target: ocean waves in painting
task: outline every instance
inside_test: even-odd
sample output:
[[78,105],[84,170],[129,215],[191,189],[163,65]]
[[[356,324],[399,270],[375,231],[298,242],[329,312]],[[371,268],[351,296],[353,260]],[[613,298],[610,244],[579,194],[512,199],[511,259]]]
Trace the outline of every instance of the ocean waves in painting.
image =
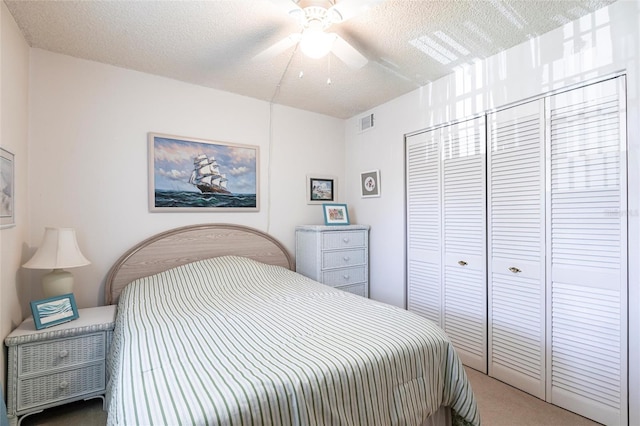
[[65,298],[65,299],[42,303],[37,308],[37,312],[39,317],[40,323],[46,326],[53,325],[66,319],[70,320],[75,315],[69,298]]
[[155,191],[155,207],[207,208],[215,207],[218,208],[256,208],[256,194],[235,194],[201,193],[185,191]]
[[38,309],[39,314],[43,317],[49,317],[55,315],[63,315],[67,313],[72,311],[72,308],[69,302],[65,300],[66,301],[54,303],[46,303],[39,306]]

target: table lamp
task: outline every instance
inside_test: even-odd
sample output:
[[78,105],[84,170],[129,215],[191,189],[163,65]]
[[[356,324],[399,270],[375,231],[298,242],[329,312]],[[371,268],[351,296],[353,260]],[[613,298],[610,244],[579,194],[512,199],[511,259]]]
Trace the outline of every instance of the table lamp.
[[47,227],[42,242],[33,257],[22,266],[29,269],[52,269],[52,271],[44,275],[42,279],[43,293],[46,298],[73,292],[73,275],[69,272],[62,269],[84,266],[90,264],[90,261],[85,258],[78,247],[75,230],[72,228],[57,228]]

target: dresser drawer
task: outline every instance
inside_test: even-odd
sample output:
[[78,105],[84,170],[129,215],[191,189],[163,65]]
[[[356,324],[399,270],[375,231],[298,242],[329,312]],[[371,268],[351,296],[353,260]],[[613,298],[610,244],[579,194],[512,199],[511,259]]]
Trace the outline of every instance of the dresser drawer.
[[38,343],[21,345],[19,348],[18,360],[19,364],[18,369],[18,374],[21,379],[30,374],[44,372],[51,370],[105,359],[106,347],[106,333],[100,332],[94,334]]
[[328,271],[324,271],[322,274],[322,283],[332,286],[348,285],[349,284],[360,283],[366,281],[366,270],[365,266],[360,266],[351,268],[339,269]]
[[361,247],[365,247],[366,233],[362,231],[350,231],[346,232],[326,232],[322,234],[322,248],[325,250],[339,249]]
[[18,380],[18,396],[17,411],[21,411],[29,408],[47,404],[54,403],[81,395],[86,395],[94,392],[98,393],[104,391],[105,387],[105,365],[103,361],[92,365],[84,366],[80,368],[24,379]]
[[362,265],[366,264],[366,251],[363,249],[357,249],[351,250],[328,251],[322,252],[322,270],[326,269]]

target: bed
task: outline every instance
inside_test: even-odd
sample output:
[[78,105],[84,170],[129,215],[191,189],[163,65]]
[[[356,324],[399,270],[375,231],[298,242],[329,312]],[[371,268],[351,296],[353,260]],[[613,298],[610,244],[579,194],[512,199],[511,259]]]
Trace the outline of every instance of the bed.
[[107,364],[108,372],[107,403],[109,425],[211,424],[228,425],[420,425],[434,424],[479,425],[480,420],[473,394],[461,362],[443,331],[429,321],[408,311],[332,288],[295,273],[291,257],[278,241],[258,230],[238,225],[206,224],[175,229],[147,239],[126,252],[112,267],[105,286],[107,303],[119,304],[116,325]]

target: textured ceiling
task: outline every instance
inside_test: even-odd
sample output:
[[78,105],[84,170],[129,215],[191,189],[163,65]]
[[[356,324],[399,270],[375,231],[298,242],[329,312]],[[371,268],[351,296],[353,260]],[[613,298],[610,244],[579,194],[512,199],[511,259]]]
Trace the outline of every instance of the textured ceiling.
[[[492,55],[612,3],[615,0],[389,0],[377,3],[363,13],[330,28],[366,57],[369,63],[359,69],[350,68],[334,55],[315,60],[305,57],[295,45],[269,60],[255,61],[252,57],[291,34],[300,32],[300,25],[278,5],[283,0],[135,1],[104,1],[90,0],[68,1],[4,0],[30,46],[68,55],[162,76],[341,118],[348,118],[415,89],[452,72],[458,67]],[[337,1],[318,0],[328,7]],[[313,0],[300,0],[301,7]]]

